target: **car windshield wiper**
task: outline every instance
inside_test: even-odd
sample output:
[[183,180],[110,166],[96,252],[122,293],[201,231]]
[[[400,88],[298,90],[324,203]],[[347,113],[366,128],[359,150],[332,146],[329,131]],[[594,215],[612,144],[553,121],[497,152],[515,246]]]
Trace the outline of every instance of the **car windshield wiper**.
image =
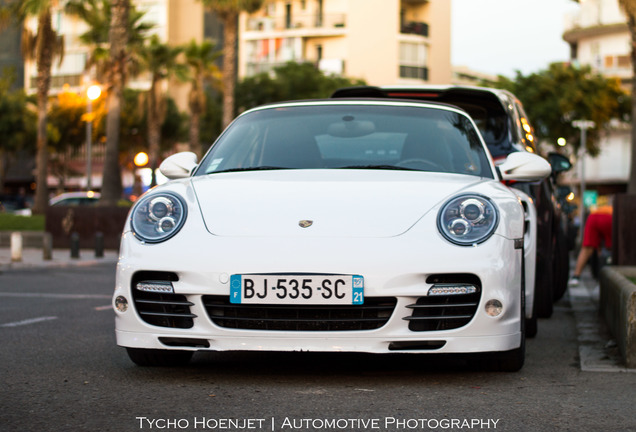
[[380,164],[378,165],[352,165],[340,167],[336,167],[339,169],[364,169],[393,170],[419,171],[421,171],[416,169],[411,168],[385,164]]
[[249,171],[270,170],[278,170],[291,169],[287,167],[267,166],[258,166],[256,167],[250,167],[232,168],[218,171],[214,171],[209,174],[213,174],[222,173],[239,172]]

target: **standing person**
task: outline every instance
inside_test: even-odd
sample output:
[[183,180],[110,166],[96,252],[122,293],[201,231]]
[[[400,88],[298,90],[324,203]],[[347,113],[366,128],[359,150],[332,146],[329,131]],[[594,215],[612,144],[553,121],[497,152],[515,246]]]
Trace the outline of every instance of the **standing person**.
[[589,215],[585,224],[582,246],[578,256],[573,274],[569,282],[569,286],[578,286],[580,276],[585,266],[594,253],[598,253],[603,245],[607,249],[611,249],[612,245],[612,220],[613,218],[611,202],[609,205],[600,206]]

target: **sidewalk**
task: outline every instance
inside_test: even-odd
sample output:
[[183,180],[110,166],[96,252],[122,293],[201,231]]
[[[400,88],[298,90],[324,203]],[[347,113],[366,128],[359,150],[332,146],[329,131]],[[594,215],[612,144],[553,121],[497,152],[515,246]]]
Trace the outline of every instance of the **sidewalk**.
[[11,257],[11,250],[7,247],[0,248],[0,272],[15,270],[20,270],[40,268],[48,268],[80,266],[87,266],[105,263],[116,263],[118,258],[118,252],[111,250],[104,250],[104,256],[96,259],[94,250],[84,249],[80,250],[79,258],[71,258],[70,249],[52,249],[52,260],[43,260],[43,253],[41,248],[24,248],[22,251],[22,260],[18,262],[12,262]]
[[[599,282],[593,278],[588,265],[581,274],[579,287],[569,287],[565,297],[570,303],[576,322],[579,346],[579,358],[581,370],[589,372],[622,372],[635,373],[636,369],[629,369],[625,367],[624,362],[617,345],[611,335],[603,317],[599,314],[599,303],[600,289]],[[574,268],[574,261],[571,266]]]

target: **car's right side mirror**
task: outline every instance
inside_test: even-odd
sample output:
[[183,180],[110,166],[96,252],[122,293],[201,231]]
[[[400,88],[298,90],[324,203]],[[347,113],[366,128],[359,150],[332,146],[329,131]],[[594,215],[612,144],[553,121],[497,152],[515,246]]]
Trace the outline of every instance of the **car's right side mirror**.
[[503,181],[519,181],[530,182],[542,180],[550,175],[552,171],[552,167],[548,161],[538,155],[526,152],[514,152],[509,154],[503,163],[498,166]]
[[556,175],[557,174],[568,171],[572,168],[572,164],[569,159],[565,156],[561,154],[552,152],[554,153],[549,153],[547,158],[552,168],[552,173]]
[[162,162],[159,169],[162,174],[169,179],[176,179],[189,177],[192,171],[197,165],[197,157],[195,153],[189,152],[182,152],[171,155]]

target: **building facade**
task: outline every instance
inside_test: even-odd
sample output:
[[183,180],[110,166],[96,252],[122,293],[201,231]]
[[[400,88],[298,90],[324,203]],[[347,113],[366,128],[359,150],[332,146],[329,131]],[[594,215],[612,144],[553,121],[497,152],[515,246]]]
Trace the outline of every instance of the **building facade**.
[[[627,90],[631,90],[631,85],[633,78],[631,59],[631,37],[626,23],[627,19],[619,7],[618,0],[588,0],[580,2],[579,11],[566,17],[563,38],[570,46],[572,64],[588,65],[602,75],[619,78]],[[585,156],[584,164],[578,164],[580,168],[569,173],[568,179],[573,183],[579,183],[583,177],[589,187],[598,190],[600,194],[624,192],[630,169],[631,141],[630,126],[617,120],[610,131],[603,135],[601,145],[601,154],[595,158]],[[581,172],[581,166],[585,166],[585,171]]]
[[448,0],[266,0],[263,8],[252,14],[242,14],[239,23],[239,76],[244,77],[268,71],[289,61],[314,63],[323,73],[362,79],[372,85],[433,83],[449,83],[451,79],[450,45],[451,5]]
[[[324,73],[362,79],[373,85],[395,84],[448,83],[452,80],[450,44],[451,5],[449,0],[265,0],[263,8],[254,14],[241,14],[239,18],[238,65],[238,79],[271,69],[289,61],[312,62]],[[178,45],[207,38],[215,40],[220,50],[222,43],[222,27],[211,13],[206,12],[200,0],[131,0],[138,10],[145,12],[143,20],[155,25],[150,33],[157,35],[162,42]],[[65,0],[61,0],[53,11],[53,29],[64,37],[65,53],[62,63],[54,62],[50,90],[52,96],[66,90],[85,95],[89,85],[95,82],[95,72],[86,69],[91,49],[81,43],[80,36],[89,29],[82,20],[64,13]],[[83,175],[88,157],[85,148],[60,157],[60,163],[75,173],[63,181],[69,189],[83,189],[89,183]],[[99,189],[101,182],[101,169],[105,152],[105,143],[96,142],[91,147],[92,173],[90,184]],[[182,112],[186,112],[189,85],[172,80],[164,83],[166,91]],[[35,93],[37,71],[35,62],[25,60],[24,65],[24,86],[28,93]],[[148,76],[129,77],[128,87],[145,91],[150,85]],[[61,176],[50,175],[49,185],[54,188],[62,184]],[[34,32],[37,27],[37,19],[32,19],[24,24]],[[124,172],[124,184],[132,183],[132,172]]]
[[[197,0],[131,0],[138,10],[145,12],[143,20],[152,23],[154,27],[148,34],[156,34],[163,43],[167,42],[173,45],[184,44],[192,40],[201,41],[204,35],[204,9],[202,3]],[[50,94],[54,95],[64,89],[81,93],[95,78],[91,71],[87,71],[86,67],[90,52],[90,48],[82,44],[79,37],[88,30],[87,26],[82,20],[64,13],[65,1],[60,1],[53,12],[53,28],[59,34],[64,36],[64,57],[62,63],[54,62],[52,70],[52,76]],[[26,60],[24,64],[25,78],[25,89],[29,92],[35,92],[37,70],[35,62]],[[179,107],[187,107],[187,94],[184,86],[174,82],[165,88],[174,99]],[[133,77],[129,83],[132,88],[145,89],[149,88],[149,81],[142,76],[137,78]],[[24,24],[34,32],[37,27],[37,20],[33,18]]]

